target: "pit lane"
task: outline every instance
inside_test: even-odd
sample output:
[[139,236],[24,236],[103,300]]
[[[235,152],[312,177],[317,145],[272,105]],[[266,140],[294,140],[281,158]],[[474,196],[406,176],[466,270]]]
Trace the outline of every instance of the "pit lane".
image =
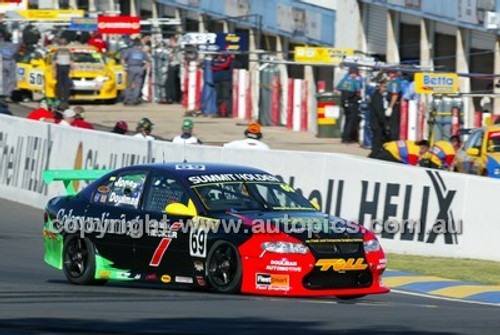
[[46,334],[61,333],[144,333],[156,334],[173,333],[179,334],[196,333],[200,334],[232,332],[241,334],[252,333],[299,333],[330,334],[334,332],[349,334],[369,333],[374,334],[468,334],[473,333],[496,334],[498,330],[500,311],[498,307],[453,301],[440,300],[397,293],[367,297],[354,301],[343,301],[335,298],[315,299],[261,297],[241,295],[224,295],[176,289],[166,289],[160,286],[131,283],[112,283],[99,287],[74,286],[67,283],[62,273],[45,265],[43,261],[43,244],[41,236],[43,216],[40,210],[0,199],[1,226],[0,245],[0,333]]

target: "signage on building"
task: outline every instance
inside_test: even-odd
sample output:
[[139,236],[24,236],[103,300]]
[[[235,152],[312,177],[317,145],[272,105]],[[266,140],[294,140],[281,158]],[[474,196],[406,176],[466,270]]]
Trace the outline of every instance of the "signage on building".
[[421,94],[453,94],[459,92],[458,77],[457,73],[415,73],[415,89],[416,93]]
[[140,17],[136,16],[98,16],[98,32],[102,34],[128,34],[126,35],[136,34],[140,33],[141,28],[140,21]]
[[294,59],[296,62],[313,63],[317,63],[340,64],[345,57],[354,55],[354,50],[347,48],[332,48],[310,47],[295,47],[294,52]]
[[84,17],[84,10],[19,10],[14,13],[16,14],[24,19],[28,20],[45,21],[55,21],[53,20],[62,21],[69,21],[73,18],[78,17]]
[[69,28],[72,30],[85,31],[96,31],[97,29],[97,19],[95,18],[72,18],[70,24]]

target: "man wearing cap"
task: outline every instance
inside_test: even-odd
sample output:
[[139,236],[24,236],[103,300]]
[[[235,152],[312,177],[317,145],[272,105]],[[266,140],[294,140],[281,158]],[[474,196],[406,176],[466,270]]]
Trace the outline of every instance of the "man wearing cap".
[[341,80],[337,86],[337,90],[341,91],[341,99],[345,117],[344,128],[342,134],[342,143],[354,143],[357,139],[357,130],[359,123],[359,102],[361,98],[361,90],[362,86],[358,74],[358,69],[350,66],[348,74]]
[[390,80],[387,88],[389,105],[385,112],[385,116],[389,118],[390,128],[390,134],[391,140],[395,141],[399,140],[400,124],[400,102],[402,97],[403,91],[402,79],[400,73],[396,71],[391,71],[389,75]]
[[137,129],[136,127],[137,133],[132,137],[139,138],[140,138],[148,140],[153,140],[155,139],[151,134],[154,124],[147,118],[143,118],[138,122]]
[[236,148],[249,149],[266,150],[270,150],[269,146],[261,141],[262,138],[261,127],[259,123],[253,122],[247,128],[244,133],[247,138],[242,140],[237,140],[224,144],[223,148]]
[[74,110],[72,109],[66,109],[63,113],[63,120],[58,124],[65,127],[70,127],[75,120],[76,114]]
[[421,158],[429,149],[429,142],[425,140],[419,141],[418,142],[412,141],[401,141],[393,141],[385,143],[382,148],[377,154],[374,158],[393,162],[402,163],[407,165],[411,165],[416,166]]
[[127,134],[128,130],[128,124],[124,121],[117,121],[111,133],[119,134],[123,135]]
[[192,135],[194,126],[193,120],[188,118],[183,121],[182,128],[182,134],[177,136],[173,138],[172,143],[181,144],[202,144],[201,140]]

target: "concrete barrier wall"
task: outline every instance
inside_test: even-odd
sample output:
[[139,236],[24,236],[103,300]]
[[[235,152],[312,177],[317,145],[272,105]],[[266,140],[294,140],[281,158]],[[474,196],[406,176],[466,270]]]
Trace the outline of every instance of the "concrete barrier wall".
[[178,162],[186,159],[190,162],[218,162],[253,166],[281,176],[283,180],[302,192],[307,198],[316,200],[325,212],[358,222],[377,231],[383,245],[387,251],[425,255],[487,259],[500,261],[500,244],[496,241],[500,233],[500,219],[495,209],[498,201],[497,195],[500,185],[498,180],[393,164],[350,155],[275,150],[267,151],[250,151],[207,146],[186,146],[157,141],[150,142],[139,139],[106,133],[73,128],[66,128],[18,118],[0,116],[0,197],[37,207],[42,208],[50,197],[64,193],[62,186],[57,183],[48,187],[42,183],[41,172],[45,169],[90,169],[117,168],[134,164],[152,162]]

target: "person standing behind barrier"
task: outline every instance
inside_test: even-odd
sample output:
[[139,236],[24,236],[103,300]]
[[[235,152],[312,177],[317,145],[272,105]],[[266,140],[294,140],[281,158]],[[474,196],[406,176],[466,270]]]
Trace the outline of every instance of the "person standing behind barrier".
[[383,160],[411,165],[416,166],[421,158],[429,149],[429,142],[425,140],[416,142],[414,141],[392,141],[384,144],[383,149],[378,152],[374,158],[378,159]]
[[350,67],[348,72],[336,87],[341,93],[341,101],[344,111],[345,120],[342,135],[342,143],[354,143],[357,139],[357,134],[359,119],[359,105],[361,86],[360,80],[358,78],[358,70],[354,67]]
[[11,42],[9,34],[0,34],[0,51],[2,59],[3,65],[2,76],[3,88],[3,92],[0,93],[6,97],[6,101],[11,101],[11,96],[17,85],[16,66],[16,58],[19,52],[19,46]]
[[126,69],[127,73],[127,86],[125,92],[124,105],[137,105],[141,103],[141,94],[143,81],[145,70],[150,68],[151,64],[149,56],[142,48],[141,41],[139,38],[135,38],[132,46],[122,52],[121,63]]
[[52,70],[55,75],[56,81],[56,97],[62,102],[66,103],[69,101],[70,93],[73,84],[70,78],[70,73],[73,61],[73,56],[71,52],[67,47],[67,41],[64,39],[60,39],[60,46],[55,53],[52,60]]
[[400,101],[402,94],[402,80],[398,72],[391,72],[389,78],[390,76],[390,81],[387,89],[388,93],[389,105],[385,112],[386,116],[390,118],[390,139],[394,141],[399,140],[400,124]]
[[231,97],[232,85],[232,73],[233,65],[232,67],[233,57],[225,53],[220,53],[212,60],[212,68],[214,81],[216,92],[218,112],[219,116],[232,116],[232,101]]
[[388,120],[386,119],[385,112],[388,106],[388,102],[386,96],[387,83],[385,80],[381,80],[378,85],[376,92],[372,96],[370,104],[370,125],[372,132],[372,150],[369,157],[375,157],[378,152],[382,149],[382,145],[387,141],[387,130],[389,126]]
[[142,118],[141,121],[140,119],[136,128],[137,133],[132,137],[136,138],[139,138],[149,140],[153,140],[155,139],[151,134],[154,124],[147,118]]
[[238,140],[232,141],[223,145],[224,148],[232,148],[247,149],[270,150],[269,146],[261,141],[262,137],[261,128],[260,124],[256,122],[252,122],[247,128],[244,133],[247,138],[242,140]]
[[182,56],[177,43],[177,40],[173,35],[170,39],[169,47],[168,60],[167,75],[165,84],[166,102],[169,104],[176,103],[180,103],[181,99],[180,67]]
[[172,143],[181,144],[202,144],[202,141],[195,137],[193,134],[194,122],[190,119],[186,119],[183,121],[182,128],[182,134],[177,136],[173,138]]

